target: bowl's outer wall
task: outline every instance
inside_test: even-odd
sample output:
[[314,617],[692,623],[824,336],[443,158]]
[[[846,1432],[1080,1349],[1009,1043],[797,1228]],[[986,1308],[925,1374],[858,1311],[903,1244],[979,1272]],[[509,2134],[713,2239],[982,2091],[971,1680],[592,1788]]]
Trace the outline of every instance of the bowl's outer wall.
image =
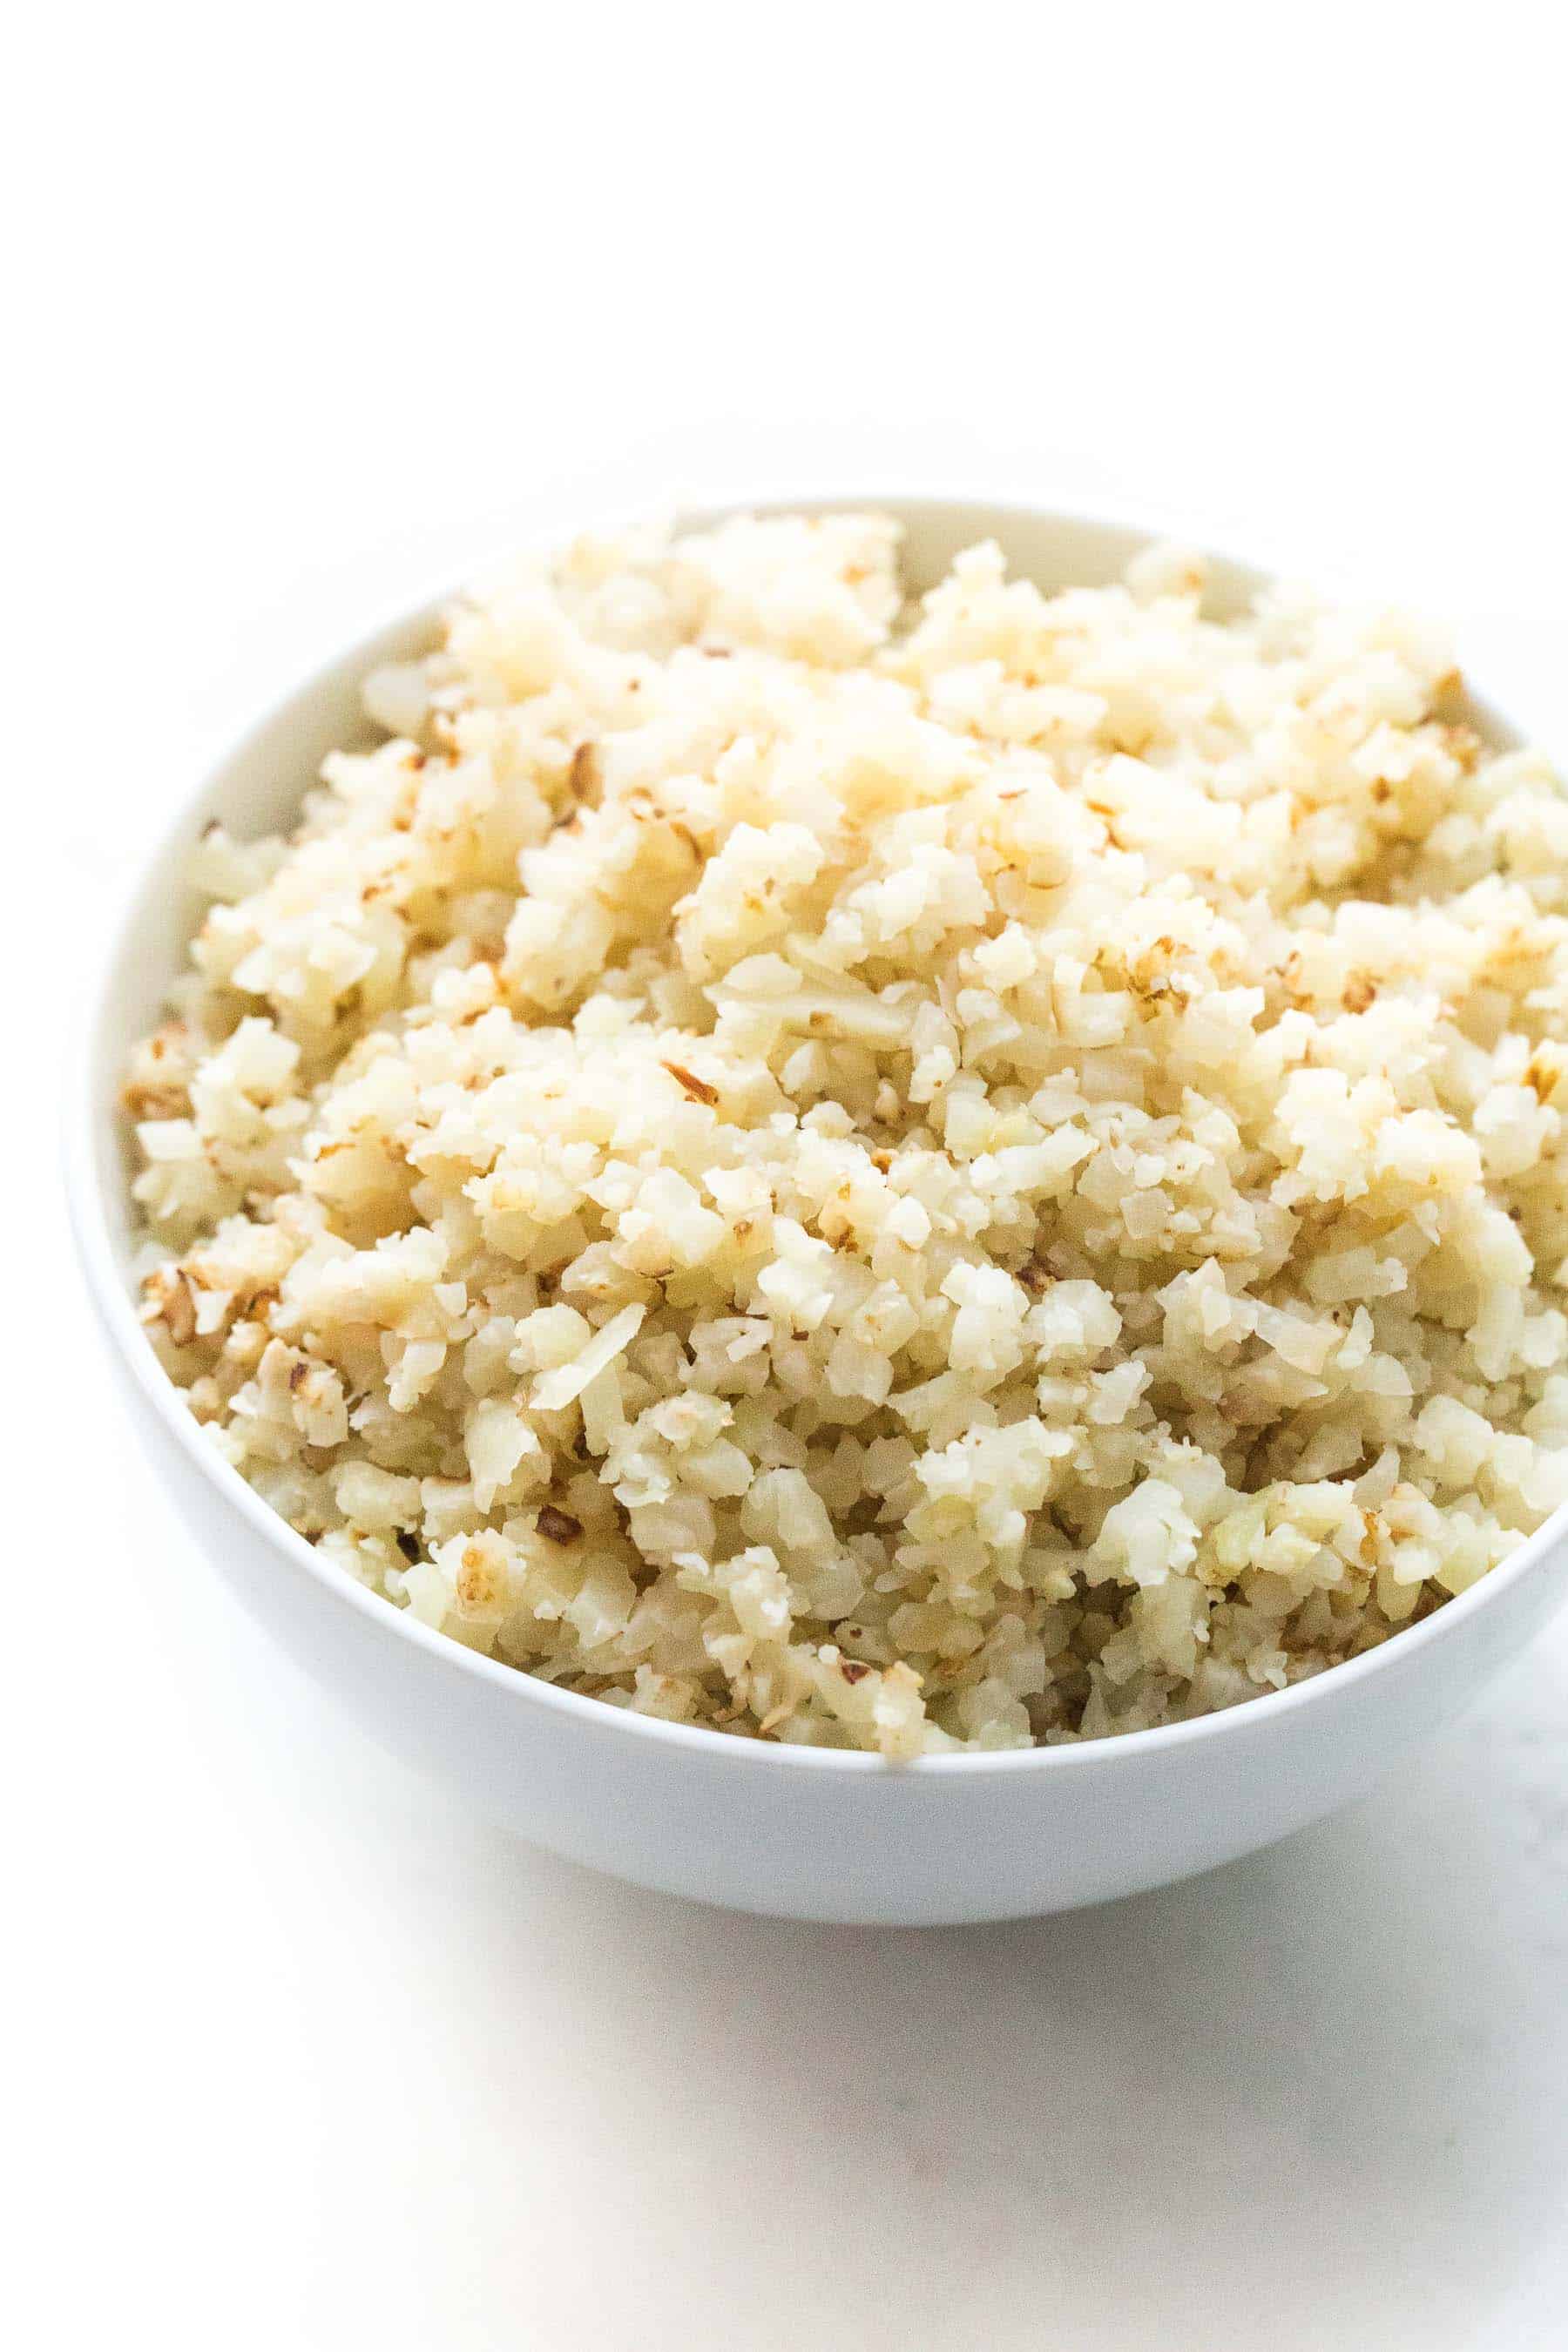
[[[681,1895],[765,1912],[849,1923],[940,1923],[1034,1915],[1127,1894],[1201,1871],[1275,1839],[1364,1790],[1401,1750],[1456,1709],[1548,1619],[1568,1591],[1561,1540],[1521,1575],[1503,1575],[1486,1606],[1456,1612],[1443,1640],[1390,1643],[1371,1672],[1326,1675],[1303,1706],[1245,1706],[1188,1739],[1120,1739],[998,1762],[994,1770],[810,1769],[819,1761],[725,1738],[662,1740],[653,1727],[588,1702],[569,1707],[521,1675],[482,1670],[455,1643],[414,1641],[400,1616],[340,1587],[284,1529],[263,1533],[172,1429],[123,1312],[99,1296],[126,1396],[187,1527],[248,1612],[387,1748],[451,1786],[462,1801],[556,1853]],[[90,1152],[96,1192],[123,1282],[130,1251],[124,1142],[114,1104],[126,1049],[153,1023],[198,911],[178,872],[188,845],[213,816],[247,836],[288,822],[325,753],[361,736],[358,685],[376,661],[406,657],[432,641],[437,606],[371,638],[315,677],[237,749],[169,839],[122,932],[89,1046]],[[904,519],[916,584],[934,581],[958,550],[988,534],[1002,541],[1015,568],[1047,585],[1115,579],[1148,534],[974,502],[883,500]],[[1221,610],[1251,593],[1260,575],[1223,562],[1213,574]],[[92,1234],[83,1232],[89,1273],[99,1272]]]
[[466,1672],[463,1654],[415,1646],[394,1612],[338,1606],[320,1578],[248,1525],[178,1444],[120,1358],[123,1390],[188,1529],[247,1612],[388,1750],[448,1785],[462,1802],[558,1853],[669,1893],[747,1909],[849,1924],[942,1924],[1037,1915],[1129,1894],[1202,1871],[1268,1843],[1364,1792],[1402,1750],[1456,1710],[1539,1629],[1562,1600],[1561,1574],[1521,1579],[1444,1645],[1389,1653],[1379,1675],[1323,1680],[1319,1705],[1291,1712],[1243,1706],[1226,1718],[1225,1736],[1153,1748],[1111,1739],[1058,1753],[1058,1769],[959,1776],[894,1768],[853,1773],[770,1769],[732,1743],[667,1745],[633,1737],[613,1710],[561,1712],[531,1706],[506,1683]]

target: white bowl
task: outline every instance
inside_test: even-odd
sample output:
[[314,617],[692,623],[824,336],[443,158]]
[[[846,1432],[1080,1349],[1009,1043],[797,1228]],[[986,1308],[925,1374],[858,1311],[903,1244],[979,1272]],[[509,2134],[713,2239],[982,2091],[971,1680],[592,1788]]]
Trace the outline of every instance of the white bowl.
[[[132,1412],[186,1525],[248,1612],[386,1747],[446,1782],[461,1800],[555,1852],[656,1888],[760,1912],[847,1923],[945,1923],[1036,1915],[1125,1895],[1206,1869],[1274,1840],[1363,1792],[1399,1753],[1457,1710],[1545,1623],[1568,1593],[1563,1510],[1481,1583],[1377,1650],[1289,1689],[1187,1724],[1063,1748],[939,1758],[897,1769],[868,1755],[765,1744],[636,1716],[542,1683],[444,1638],[331,1570],[211,1450],[153,1356],[132,1306],[126,1155],[115,1102],[126,1049],[152,1024],[199,911],[181,877],[188,846],[213,815],[247,836],[286,822],[324,753],[363,733],[356,690],[368,668],[427,646],[440,608],[431,605],[342,654],[267,717],[207,777],[132,891],[91,999],[68,1117],[67,1183],[80,1253]],[[973,499],[877,499],[902,519],[916,583],[928,584],[963,545],[994,535],[1017,570],[1047,585],[1114,579],[1150,531]],[[1212,575],[1219,606],[1244,601],[1261,575],[1221,560]],[[1513,740],[1508,722],[1483,709],[1488,732]],[[820,509],[868,500],[773,500]]]

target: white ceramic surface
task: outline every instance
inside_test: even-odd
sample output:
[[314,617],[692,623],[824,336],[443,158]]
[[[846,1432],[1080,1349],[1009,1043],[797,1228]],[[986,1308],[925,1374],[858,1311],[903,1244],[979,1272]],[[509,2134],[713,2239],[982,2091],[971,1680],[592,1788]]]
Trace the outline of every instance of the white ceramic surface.
[[[344,653],[272,713],[212,772],[133,891],[92,995],[68,1106],[67,1171],[70,1206],[87,1276],[137,1421],[178,1508],[245,1608],[380,1740],[534,1843],[645,1885],[752,1910],[842,1922],[942,1923],[1036,1915],[1127,1894],[1190,1874],[1262,1845],[1363,1792],[1407,1746],[1455,1711],[1548,1620],[1568,1593],[1568,1513],[1560,1513],[1505,1566],[1418,1627],[1327,1676],[1189,1725],[1068,1748],[937,1759],[899,1769],[865,1756],[769,1746],[636,1717],[542,1685],[447,1642],[334,1573],[211,1452],[148,1349],[131,1304],[123,1145],[114,1105],[125,1047],[153,1019],[196,913],[178,874],[186,846],[211,815],[249,834],[286,820],[322,755],[357,732],[357,682],[375,661],[408,654],[430,638],[433,606]],[[916,581],[935,577],[958,548],[989,533],[1001,540],[1016,567],[1047,584],[1112,578],[1149,532],[981,501],[877,498],[903,517]],[[1243,597],[1259,575],[1223,562],[1214,574],[1218,602]]]

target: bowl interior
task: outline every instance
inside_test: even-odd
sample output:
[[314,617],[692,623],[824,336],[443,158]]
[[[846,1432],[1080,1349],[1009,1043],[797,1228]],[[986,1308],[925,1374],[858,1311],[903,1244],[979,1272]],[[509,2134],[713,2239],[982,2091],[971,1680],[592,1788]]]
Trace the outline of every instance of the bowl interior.
[[[242,1511],[351,1607],[382,1611],[374,1598],[324,1572],[317,1557],[205,1445],[163,1377],[135,1323],[128,1297],[134,1244],[129,1194],[129,1141],[118,1104],[125,1057],[133,1043],[155,1024],[203,908],[184,877],[193,845],[214,818],[241,839],[288,827],[328,753],[374,740],[359,701],[363,677],[379,663],[413,658],[437,639],[445,596],[389,623],[342,653],[268,711],[214,767],[153,852],[102,953],[98,982],[87,1003],[78,1071],[85,1083],[70,1102],[67,1177],[89,1275],[134,1377],[186,1452]],[[827,512],[870,507],[895,515],[905,528],[905,574],[916,593],[935,585],[962,550],[989,537],[1000,543],[1014,572],[1047,589],[1115,582],[1138,551],[1171,532],[969,499],[867,496],[754,500],[691,510],[682,522],[700,526],[736,511]],[[1507,1563],[1414,1631],[1329,1675],[1218,1716],[1128,1735],[1108,1744],[1126,1756],[1219,1735],[1241,1718],[1290,1712],[1445,1637],[1545,1560],[1568,1526],[1565,1506]],[[572,1713],[585,1708],[641,1738],[679,1745],[749,1747],[707,1730],[625,1716],[468,1652],[392,1612],[400,1633],[449,1664]],[[1063,1748],[934,1759],[921,1769],[941,1777],[1028,1768],[1067,1769],[1090,1750]],[[1208,614],[1222,618],[1243,608],[1273,574],[1209,550]],[[877,1759],[849,1752],[768,1748],[760,1751],[769,1763],[874,1771]],[[1508,717],[1472,697],[1467,715],[1487,740],[1502,747],[1522,740]]]

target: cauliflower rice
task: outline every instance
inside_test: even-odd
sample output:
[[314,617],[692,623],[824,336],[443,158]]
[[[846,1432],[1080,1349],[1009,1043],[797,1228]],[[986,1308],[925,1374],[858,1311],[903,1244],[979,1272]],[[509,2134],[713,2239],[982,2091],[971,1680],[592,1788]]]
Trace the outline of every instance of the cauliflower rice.
[[1468,728],[1447,652],[1406,619],[1345,615],[1279,589],[1223,625],[1201,616],[1202,566],[1169,549],[1140,557],[1123,586],[1043,594],[980,545],[911,608],[890,520],[737,519],[700,536],[587,539],[462,603],[438,652],[367,680],[380,748],[331,758],[292,836],[242,844],[209,829],[195,870],[211,906],[162,1025],[131,1066],[148,1332],[215,1445],[338,1570],[463,1643],[604,1702],[683,1723],[895,1757],[1096,1737],[1182,1719],[1286,1685],[1377,1644],[1486,1574],[1568,1493],[1568,1210],[1560,1156],[1568,1035],[1568,801],[1540,755],[1489,751]]

